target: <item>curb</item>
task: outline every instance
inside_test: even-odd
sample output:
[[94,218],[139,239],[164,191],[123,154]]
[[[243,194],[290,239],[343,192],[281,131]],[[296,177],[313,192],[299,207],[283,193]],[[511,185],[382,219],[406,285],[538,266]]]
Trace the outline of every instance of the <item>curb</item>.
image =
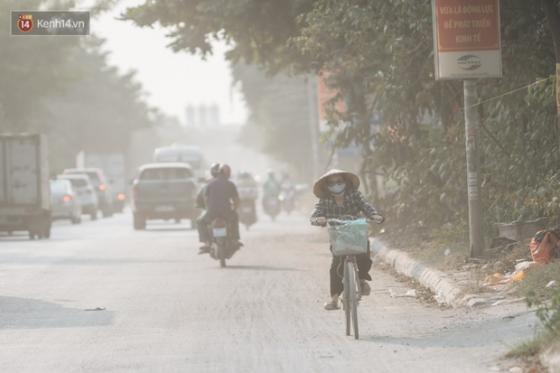
[[384,243],[378,239],[374,238],[371,241],[371,249],[373,253],[393,268],[400,274],[413,278],[423,286],[434,292],[436,301],[441,304],[453,307],[460,307],[465,305],[472,307],[478,305],[476,296],[472,295],[467,295],[465,290],[441,271],[432,269],[413,259],[407,254],[400,250],[388,249]]

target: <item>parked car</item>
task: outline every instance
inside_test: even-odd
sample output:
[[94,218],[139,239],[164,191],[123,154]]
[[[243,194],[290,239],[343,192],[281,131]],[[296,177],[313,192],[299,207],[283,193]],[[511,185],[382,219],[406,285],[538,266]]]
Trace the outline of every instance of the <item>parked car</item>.
[[51,193],[52,219],[69,219],[73,224],[77,224],[81,223],[81,217],[82,211],[80,203],[77,197],[77,194],[69,180],[58,179],[56,180],[51,180],[50,183]]
[[148,164],[140,167],[137,177],[133,183],[132,192],[132,209],[135,229],[145,229],[147,220],[154,219],[174,219],[178,222],[182,219],[190,219],[193,227],[196,223],[197,210],[195,206],[196,192],[196,184],[192,168],[187,163],[173,163],[162,163]]
[[82,174],[64,174],[58,176],[58,179],[69,180],[76,192],[77,196],[82,208],[82,213],[90,216],[91,220],[96,220],[97,218],[99,206],[97,195],[94,187],[88,175]]
[[112,193],[113,213],[122,212],[127,201],[127,194],[128,184],[126,174],[126,158],[124,154],[120,153],[103,153],[83,152],[82,156],[84,167],[89,168],[95,168],[102,169],[107,181],[107,183]]
[[102,170],[97,168],[77,168],[73,169],[68,169],[64,170],[64,174],[77,174],[88,175],[95,189],[97,196],[99,205],[99,209],[101,210],[103,217],[108,217],[112,216],[113,212],[112,194],[109,187],[104,174]]

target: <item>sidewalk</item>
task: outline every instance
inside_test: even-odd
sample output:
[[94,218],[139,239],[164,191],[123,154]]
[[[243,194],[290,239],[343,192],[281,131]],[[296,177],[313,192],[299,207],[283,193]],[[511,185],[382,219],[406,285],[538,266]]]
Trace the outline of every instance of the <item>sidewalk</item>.
[[456,307],[473,307],[495,305],[522,301],[522,298],[508,298],[506,294],[499,292],[491,292],[483,291],[476,285],[477,279],[473,278],[468,271],[463,271],[445,272],[431,268],[409,256],[406,252],[399,250],[389,249],[384,242],[374,237],[371,241],[371,247],[373,254],[393,268],[398,273],[407,277],[414,279],[423,286],[429,289],[434,293],[436,301],[441,305]]
[[[373,254],[394,269],[397,273],[413,279],[432,291],[435,299],[439,304],[456,308],[461,307],[475,308],[473,307],[496,306],[523,302],[524,298],[515,298],[506,294],[498,292],[491,293],[478,288],[479,292],[473,292],[472,281],[463,273],[448,273],[431,268],[412,258],[406,252],[399,250],[389,249],[383,241],[373,237],[371,241],[371,247]],[[551,372],[560,373],[560,345],[556,344],[539,355],[541,363]]]

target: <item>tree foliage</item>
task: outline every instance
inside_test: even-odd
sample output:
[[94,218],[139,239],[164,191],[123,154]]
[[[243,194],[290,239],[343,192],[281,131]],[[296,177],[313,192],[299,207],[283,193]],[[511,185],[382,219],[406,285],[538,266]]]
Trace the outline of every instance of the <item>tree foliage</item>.
[[[362,150],[362,174],[373,184],[373,174],[382,174],[388,183],[380,203],[405,227],[416,222],[435,225],[466,219],[466,188],[463,123],[463,93],[460,81],[434,81],[431,1],[383,0],[234,1],[204,0],[184,2],[170,0],[162,2],[149,2],[127,14],[143,26],[158,22],[171,28],[174,48],[208,53],[210,38],[223,38],[232,44],[232,58],[242,57],[274,71],[279,67],[287,71],[327,72],[330,86],[340,93],[330,103],[330,133],[335,146],[358,145]],[[558,208],[555,186],[558,180],[557,165],[560,159],[555,143],[558,133],[555,123],[554,92],[554,39],[558,36],[550,32],[550,16],[559,12],[560,0],[534,1],[512,0],[501,2],[501,29],[503,53],[503,78],[480,81],[478,85],[481,101],[478,107],[482,120],[482,165],[483,195],[487,222],[491,222],[557,214]],[[345,100],[346,111],[336,112],[334,104],[338,99]],[[382,117],[382,126],[372,126],[372,114]],[[282,11],[271,7],[273,3],[281,3]]]
[[240,140],[253,148],[255,144],[259,150],[269,154],[276,159],[292,166],[291,168],[298,178],[305,180],[312,172],[311,160],[309,156],[310,142],[310,132],[308,123],[310,109],[308,83],[306,78],[301,76],[289,76],[285,74],[278,74],[274,77],[270,76],[257,66],[238,63],[233,68],[234,80],[240,83],[242,92],[248,107],[250,108],[250,118]]
[[[73,165],[77,153],[82,150],[109,151],[125,151],[132,131],[152,125],[152,115],[144,100],[142,89],[132,72],[122,73],[108,64],[102,41],[93,36],[87,38],[48,36],[39,37],[13,36],[3,33],[0,37],[2,56],[0,60],[0,127],[2,131],[39,132],[47,134],[50,145],[50,159],[54,170]],[[56,1],[27,0],[3,2],[0,6],[0,23],[9,25],[10,9],[59,9],[72,8],[74,1]],[[105,9],[113,4],[114,0],[98,1],[96,10]]]
[[235,61],[244,60],[248,63],[256,63],[278,68],[290,65],[301,57],[297,49],[287,41],[298,33],[299,25],[296,18],[307,11],[315,0],[175,0],[153,1],[148,0],[142,5],[128,9],[124,17],[134,20],[139,26],[151,26],[157,23],[169,28],[170,46],[175,50],[185,50],[205,56],[212,51],[212,41],[218,39],[230,42],[231,48],[228,56]]

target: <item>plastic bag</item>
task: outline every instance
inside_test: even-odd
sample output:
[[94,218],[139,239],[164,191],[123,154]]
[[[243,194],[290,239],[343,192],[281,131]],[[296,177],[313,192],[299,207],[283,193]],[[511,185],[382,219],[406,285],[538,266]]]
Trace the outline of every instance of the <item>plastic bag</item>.
[[367,253],[368,245],[368,224],[366,219],[349,220],[346,224],[331,226],[329,228],[329,235],[332,253],[336,256],[351,255],[357,255]]

